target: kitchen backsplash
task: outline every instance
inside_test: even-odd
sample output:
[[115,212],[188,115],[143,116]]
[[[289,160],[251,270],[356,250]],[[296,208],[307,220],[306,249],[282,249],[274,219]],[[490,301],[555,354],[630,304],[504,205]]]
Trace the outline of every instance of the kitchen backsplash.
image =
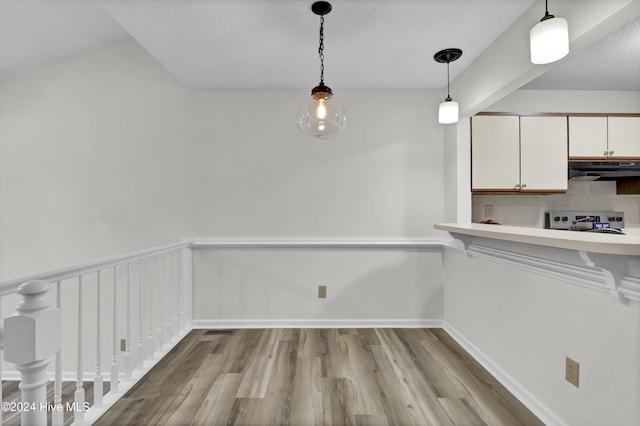
[[[540,228],[544,227],[544,212],[551,210],[622,211],[625,215],[625,227],[640,227],[640,195],[616,195],[616,185],[614,181],[569,181],[568,191],[564,194],[552,195],[473,195],[472,200],[472,222],[479,222],[486,219],[492,219],[505,225],[524,226]],[[493,209],[493,215],[486,216],[485,211]]]

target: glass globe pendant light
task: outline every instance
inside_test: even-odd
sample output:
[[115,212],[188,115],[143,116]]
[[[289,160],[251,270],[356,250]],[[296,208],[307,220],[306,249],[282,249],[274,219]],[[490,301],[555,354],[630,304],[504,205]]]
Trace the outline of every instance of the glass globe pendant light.
[[437,52],[434,56],[434,61],[447,64],[447,98],[439,105],[439,124],[449,124],[458,122],[459,107],[457,102],[453,101],[450,95],[449,63],[458,59],[462,54],[462,50],[455,48],[449,48]]
[[545,0],[545,14],[541,21],[532,28],[530,32],[530,44],[531,62],[534,64],[546,64],[554,62],[566,56],[569,52],[569,43],[568,24],[566,19],[549,14],[547,4],[547,0]]
[[344,110],[333,98],[333,93],[332,89],[324,84],[324,16],[330,12],[332,8],[331,4],[325,1],[316,1],[311,8],[314,13],[320,16],[319,47],[318,51],[320,60],[320,83],[311,90],[311,99],[306,105],[302,107],[298,115],[297,126],[302,133],[308,136],[318,139],[328,139],[343,132],[346,126],[346,116]]

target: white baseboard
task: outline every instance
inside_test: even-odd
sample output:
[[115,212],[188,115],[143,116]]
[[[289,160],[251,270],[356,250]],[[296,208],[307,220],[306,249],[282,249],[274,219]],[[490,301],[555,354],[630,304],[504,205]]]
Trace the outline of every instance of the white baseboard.
[[547,407],[543,404],[523,386],[494,362],[478,348],[447,322],[443,321],[443,329],[472,356],[477,361],[499,381],[504,386],[543,422],[549,426],[568,426],[563,420]]
[[202,328],[280,328],[442,328],[444,322],[440,319],[342,319],[306,319],[302,320],[296,319],[286,320],[276,319],[223,319],[198,320],[194,319],[192,325],[193,329]]

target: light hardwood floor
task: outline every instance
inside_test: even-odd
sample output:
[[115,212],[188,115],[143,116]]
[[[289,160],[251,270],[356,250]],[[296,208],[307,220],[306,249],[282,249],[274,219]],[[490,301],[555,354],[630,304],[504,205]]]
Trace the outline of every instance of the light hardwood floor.
[[228,336],[204,330],[194,330],[130,391],[97,421],[96,425],[138,425],[142,424],[195,425],[508,425],[543,425],[540,421],[473,359],[442,329],[241,329]]

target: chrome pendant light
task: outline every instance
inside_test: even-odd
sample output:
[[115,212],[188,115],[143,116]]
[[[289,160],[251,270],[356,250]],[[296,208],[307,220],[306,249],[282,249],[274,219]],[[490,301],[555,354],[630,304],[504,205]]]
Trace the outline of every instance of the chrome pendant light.
[[566,19],[557,17],[548,13],[548,1],[545,0],[545,14],[539,23],[532,28],[530,32],[530,44],[531,62],[534,64],[545,64],[554,62],[566,56],[569,52],[569,43],[568,24]]
[[447,98],[439,105],[439,123],[446,124],[456,123],[458,120],[459,107],[457,102],[453,101],[449,94],[450,89],[449,66],[450,63],[460,58],[463,50],[455,48],[449,48],[437,52],[434,56],[434,61],[447,64]]
[[324,16],[332,10],[331,4],[325,1],[318,1],[312,4],[311,10],[320,17],[319,46],[318,50],[320,61],[320,81],[318,85],[311,90],[311,101],[300,110],[297,121],[297,126],[302,133],[308,136],[318,139],[328,139],[343,132],[346,126],[346,116],[344,110],[333,98],[333,93],[332,89],[324,84]]

